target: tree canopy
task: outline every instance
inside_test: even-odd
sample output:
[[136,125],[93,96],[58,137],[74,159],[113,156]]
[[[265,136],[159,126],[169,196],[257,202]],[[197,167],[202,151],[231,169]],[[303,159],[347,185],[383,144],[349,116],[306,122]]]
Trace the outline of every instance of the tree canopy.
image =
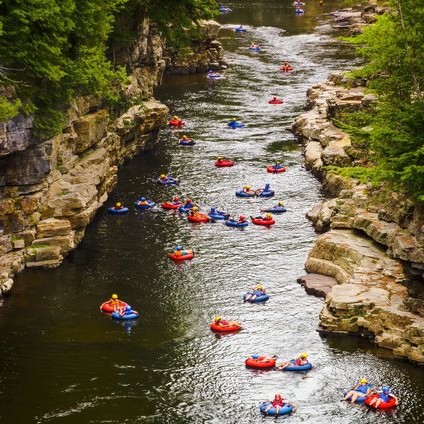
[[[60,132],[63,124],[63,112],[74,97],[80,95],[93,94],[108,100],[117,100],[117,87],[125,78],[125,70],[114,67],[107,55],[110,46],[118,41],[118,33],[125,25],[137,28],[137,20],[146,15],[155,20],[159,26],[170,39],[183,39],[177,35],[194,28],[196,20],[213,16],[217,8],[214,0],[0,0],[0,93],[0,123],[22,111],[35,114],[34,126],[40,136],[46,137]],[[120,42],[130,42],[132,37],[120,38]],[[13,100],[4,93],[15,93]]]
[[424,4],[411,0],[390,0],[392,13],[381,16],[374,25],[369,26],[355,41],[361,45],[359,52],[365,57],[367,64],[353,75],[368,78],[368,87],[377,92],[379,100],[375,108],[373,115],[369,117],[367,124],[371,129],[368,134],[373,160],[379,172],[371,171],[372,177],[385,181],[389,181],[397,187],[413,195],[417,200],[424,201],[424,53]]

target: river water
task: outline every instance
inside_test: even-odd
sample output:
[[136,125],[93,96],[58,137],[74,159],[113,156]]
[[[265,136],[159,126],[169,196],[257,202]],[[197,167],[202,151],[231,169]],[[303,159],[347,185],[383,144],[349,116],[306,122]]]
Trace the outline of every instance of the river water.
[[[352,51],[329,37],[329,26],[323,13],[341,6],[339,1],[328,1],[321,9],[317,3],[308,2],[306,15],[297,17],[288,1],[258,0],[249,2],[231,1],[234,12],[222,18],[221,38],[231,65],[223,80],[209,83],[204,75],[168,78],[155,95],[189,123],[185,132],[199,143],[192,148],[177,147],[175,132],[163,130],[161,147],[122,166],[117,189],[111,195],[108,206],[119,200],[129,205],[142,194],[160,203],[176,194],[191,198],[205,208],[214,205],[234,214],[257,215],[262,207],[276,200],[238,199],[233,193],[247,183],[258,189],[268,181],[288,210],[271,229],[251,225],[243,231],[229,228],[220,223],[193,225],[177,214],[157,210],[146,212],[131,210],[127,216],[110,216],[101,208],[81,245],[55,270],[26,271],[17,277],[13,292],[0,309],[0,423],[75,423],[259,423],[273,420],[259,415],[258,404],[280,391],[299,408],[288,420],[293,423],[420,423],[424,421],[424,371],[420,368],[392,359],[388,351],[375,348],[361,339],[342,337],[322,339],[316,331],[322,300],[308,295],[296,282],[316,235],[303,215],[313,204],[321,200],[320,184],[304,169],[301,150],[291,134],[285,130],[304,105],[306,88],[325,79],[329,72],[355,65]],[[376,413],[340,402],[341,392],[363,376],[378,386],[388,383],[401,400],[396,412]],[[307,351],[316,368],[307,374],[248,371],[244,366],[244,358],[254,353],[276,354],[283,361],[303,351]],[[122,325],[99,313],[98,306],[115,291],[142,314],[136,323]],[[246,329],[237,334],[221,336],[210,333],[209,324],[215,314],[241,321]],[[242,304],[241,296],[250,286],[263,281],[272,297],[265,305]],[[197,256],[192,262],[175,266],[166,255],[177,243],[196,250]],[[182,182],[176,190],[157,186],[154,179],[162,172],[181,176]],[[289,171],[281,175],[266,174],[264,166],[276,160],[284,161]],[[234,168],[216,169],[212,163],[218,154],[237,160]],[[230,131],[225,124],[234,116],[246,123],[246,128]],[[282,76],[277,70],[282,61],[290,61],[296,72]],[[284,106],[273,106],[266,104],[272,94],[285,98]],[[264,51],[251,54],[246,48],[250,41],[260,42]],[[236,35],[234,24],[244,24],[249,32]]]

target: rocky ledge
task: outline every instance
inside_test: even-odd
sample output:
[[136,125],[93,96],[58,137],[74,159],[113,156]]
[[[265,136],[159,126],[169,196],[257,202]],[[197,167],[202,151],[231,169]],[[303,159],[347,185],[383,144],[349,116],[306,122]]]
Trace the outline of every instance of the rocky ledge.
[[229,66],[224,60],[224,50],[221,44],[217,39],[219,31],[221,27],[218,22],[212,20],[200,21],[201,36],[199,40],[192,41],[192,46],[184,51],[176,51],[169,49],[165,50],[168,57],[166,59],[167,64],[166,69],[166,73],[171,74],[185,74],[204,73],[210,70],[220,70],[225,69]]
[[307,215],[320,235],[309,255],[305,267],[309,274],[299,279],[309,293],[325,296],[325,305],[320,315],[320,331],[332,333],[348,333],[367,337],[378,345],[392,350],[396,356],[420,363],[424,362],[424,209],[403,195],[389,191],[383,187],[374,188],[326,171],[326,165],[353,166],[364,161],[362,155],[357,155],[348,135],[335,126],[331,119],[339,113],[367,108],[375,99],[366,93],[361,85],[350,88],[342,87],[343,75],[337,74],[329,77],[328,82],[312,87],[308,92],[308,110],[297,118],[293,125],[293,132],[298,135],[305,145],[305,165],[322,180],[324,188],[333,198],[314,207]]
[[32,137],[32,118],[20,116],[0,125],[0,294],[9,293],[13,283],[13,276],[25,267],[51,267],[59,265],[67,253],[76,247],[81,240],[88,224],[105,201],[117,181],[118,167],[126,160],[139,153],[153,148],[158,141],[159,128],[165,123],[168,110],[166,106],[151,98],[153,89],[160,81],[165,67],[163,56],[163,43],[154,25],[145,19],[139,24],[139,35],[130,49],[116,52],[116,63],[126,66],[130,73],[128,85],[123,90],[128,101],[133,106],[123,109],[118,117],[114,116],[104,107],[99,99],[85,97],[77,99],[68,111],[66,124],[61,133],[47,140],[40,140]]

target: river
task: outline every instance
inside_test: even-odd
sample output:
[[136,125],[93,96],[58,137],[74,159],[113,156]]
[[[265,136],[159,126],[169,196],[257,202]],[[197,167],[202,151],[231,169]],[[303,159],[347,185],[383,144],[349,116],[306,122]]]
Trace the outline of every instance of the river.
[[[210,84],[204,75],[168,77],[155,95],[188,122],[185,132],[198,142],[192,149],[176,146],[176,134],[167,129],[162,132],[160,146],[152,152],[136,158],[120,169],[119,183],[107,202],[108,207],[118,200],[130,205],[142,194],[159,202],[171,199],[173,194],[191,198],[205,208],[215,206],[235,214],[256,215],[275,200],[235,198],[234,191],[247,184],[259,189],[268,181],[288,210],[271,229],[250,225],[243,232],[220,224],[191,224],[178,214],[155,210],[146,212],[131,210],[127,216],[109,216],[105,207],[99,210],[82,243],[57,269],[24,271],[17,277],[12,296],[6,299],[0,309],[0,422],[5,424],[58,423],[64,424],[101,423],[252,423],[273,422],[258,413],[258,404],[280,392],[299,408],[288,420],[292,423],[420,423],[424,421],[424,369],[393,359],[388,351],[375,348],[364,340],[348,337],[321,338],[316,329],[323,300],[307,295],[295,280],[303,271],[304,261],[316,236],[304,213],[322,199],[319,182],[304,169],[301,148],[286,128],[303,107],[307,88],[325,79],[330,71],[347,69],[356,63],[351,49],[330,38],[329,22],[324,13],[343,5],[338,0],[326,1],[323,7],[309,0],[305,16],[296,16],[289,1],[259,0],[248,2],[236,0],[227,4],[235,11],[219,19],[223,25],[220,38],[231,66],[224,79]],[[344,388],[350,387],[362,376],[378,386],[389,384],[401,400],[397,411],[380,414],[339,401]],[[316,367],[308,373],[257,372],[244,368],[244,359],[254,353],[276,354],[282,361],[305,350]],[[97,307],[115,291],[142,314],[135,324],[122,325],[101,314]],[[221,336],[210,333],[209,324],[216,314],[241,321],[246,329],[236,334]],[[272,298],[264,305],[243,304],[241,298],[248,288],[261,281],[266,285]],[[166,255],[178,243],[197,252],[195,260],[176,266]],[[154,181],[159,174],[171,172],[183,180],[177,189],[160,188]],[[265,167],[277,159],[287,165],[288,171],[281,175],[266,174]],[[238,163],[232,168],[217,169],[212,164],[218,154],[232,158]],[[246,128],[230,131],[225,124],[234,116],[246,123]],[[281,75],[277,67],[286,60],[296,68],[293,74]],[[285,98],[281,107],[266,104],[272,94]],[[251,40],[261,44],[263,51],[255,54],[246,49]],[[236,35],[234,25],[243,23],[249,32]]]

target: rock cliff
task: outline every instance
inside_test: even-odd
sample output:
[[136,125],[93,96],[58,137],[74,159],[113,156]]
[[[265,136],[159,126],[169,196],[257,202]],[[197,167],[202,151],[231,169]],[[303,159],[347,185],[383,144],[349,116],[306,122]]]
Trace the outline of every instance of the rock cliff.
[[98,98],[78,98],[69,108],[63,132],[48,140],[38,140],[32,137],[32,118],[19,116],[8,122],[0,124],[0,294],[5,294],[11,289],[14,274],[26,267],[55,266],[61,263],[63,257],[81,241],[87,226],[116,183],[119,165],[136,154],[152,148],[157,143],[159,128],[165,123],[168,110],[166,106],[151,98],[153,89],[161,80],[165,67],[163,56],[163,42],[155,28],[147,19],[139,25],[138,37],[130,48],[116,53],[115,63],[124,64],[129,72],[129,84],[123,88],[127,100],[134,105],[113,117]]
[[329,77],[328,82],[312,87],[308,92],[308,110],[295,119],[293,130],[305,144],[305,165],[316,175],[323,180],[324,189],[331,195],[336,197],[314,207],[307,215],[318,232],[325,233],[318,237],[305,265],[308,275],[299,279],[309,292],[325,296],[325,305],[320,315],[320,330],[324,332],[336,332],[357,334],[369,338],[380,346],[393,350],[394,355],[424,364],[424,226],[424,210],[405,196],[382,187],[374,188],[326,171],[327,165],[353,166],[366,160],[355,152],[348,135],[333,124],[331,118],[342,111],[352,111],[367,108],[375,99],[366,94],[363,87],[346,88],[341,85],[343,77],[340,73]]

